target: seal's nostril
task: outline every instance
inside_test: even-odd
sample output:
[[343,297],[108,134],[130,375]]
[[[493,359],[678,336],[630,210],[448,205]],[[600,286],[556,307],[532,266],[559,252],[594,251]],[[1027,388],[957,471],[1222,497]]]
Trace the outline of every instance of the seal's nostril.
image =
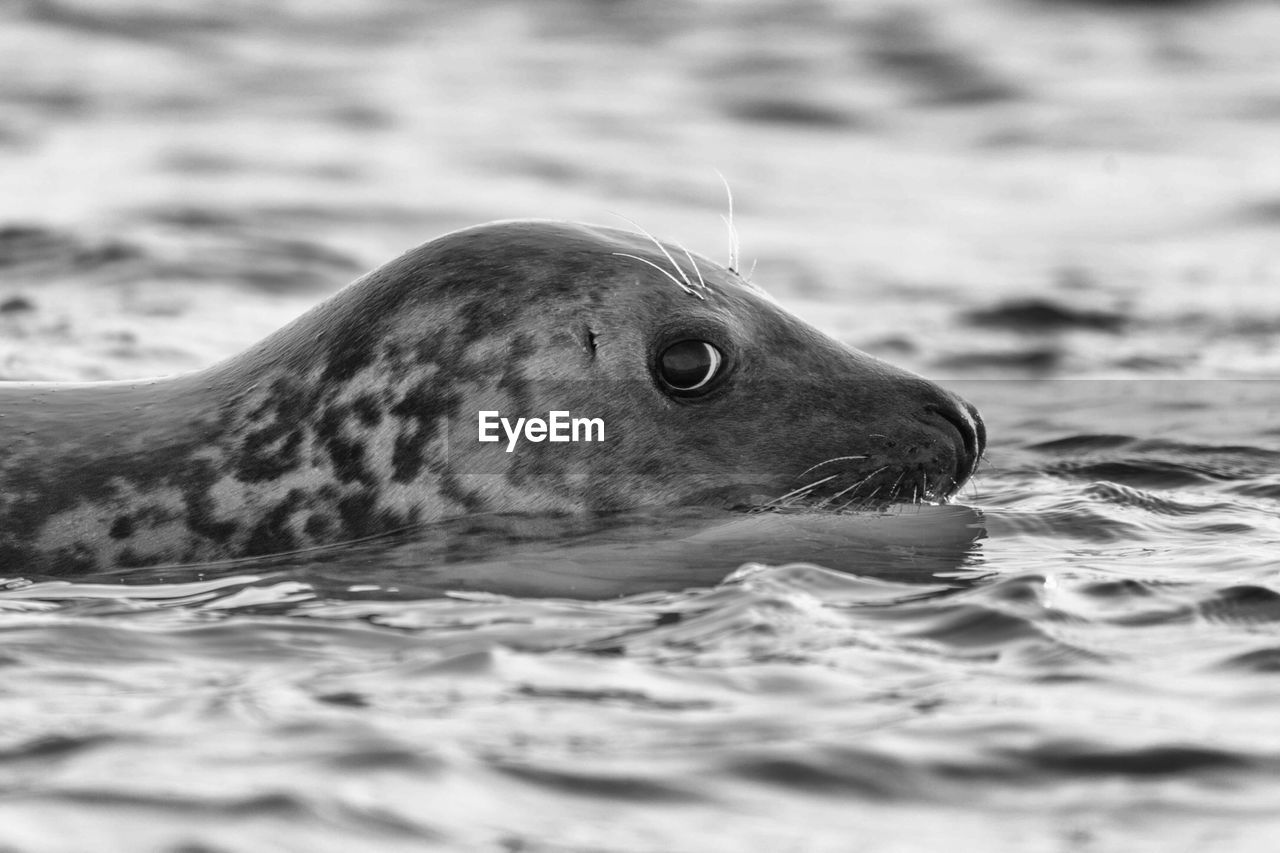
[[976,456],[980,457],[985,450],[987,439],[987,431],[983,420],[976,407],[966,401],[961,401],[972,421],[975,429],[976,443]]
[[985,425],[977,411],[971,404],[958,400],[955,404],[948,406],[931,405],[927,410],[940,416],[957,429],[961,442],[961,446],[957,461],[955,479],[957,486],[967,480],[975,471],[981,454],[985,448],[986,438]]

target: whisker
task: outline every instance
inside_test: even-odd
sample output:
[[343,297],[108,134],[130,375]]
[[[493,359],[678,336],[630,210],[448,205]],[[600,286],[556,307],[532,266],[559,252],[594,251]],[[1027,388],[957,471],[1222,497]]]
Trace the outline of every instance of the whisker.
[[613,255],[630,258],[646,264],[654,268],[668,278],[685,293],[703,298],[683,282],[675,277],[672,273],[649,260],[632,254],[615,252],[614,251]]
[[731,187],[726,177],[719,170],[715,170],[725,187],[728,203],[728,216],[720,216],[728,228],[730,244],[728,269],[737,274],[738,266],[740,250],[739,237],[734,221],[734,202]]
[[[884,483],[874,489],[867,497],[860,508],[872,506],[876,499],[884,489]],[[895,495],[905,473],[905,471],[900,473],[889,488],[889,495]],[[836,511],[842,511],[856,501],[852,500],[850,502],[843,505]],[[884,466],[876,471],[866,479],[886,469],[888,466]]]
[[711,293],[701,272],[696,260],[689,250],[683,245],[677,242],[676,244],[684,253],[690,262],[697,276],[700,288],[707,294]]
[[802,494],[812,490],[816,487],[835,478],[839,474],[833,474],[827,477],[798,488],[776,498],[770,503],[775,503],[783,501],[794,496]]
[[966,497],[972,500],[979,492],[980,488],[977,482],[977,475],[973,475],[965,482],[960,491],[964,493]]
[[945,488],[938,495],[937,500],[941,503],[949,503],[951,499],[947,497],[947,493],[959,493],[960,485],[954,476],[948,476],[948,482]]
[[[829,505],[836,499],[856,489],[866,483],[885,470],[887,466],[883,466],[874,470],[861,479],[837,493],[824,500],[821,506],[825,507]],[[856,497],[849,502],[851,503],[858,499]],[[878,490],[878,487],[873,493]]]
[[874,488],[869,495],[864,498],[860,498],[856,495],[847,502],[843,504],[835,510],[837,513],[845,511],[851,506],[858,504],[854,511],[860,510],[872,506],[878,496],[883,488],[883,484]]
[[[848,456],[835,457],[825,460],[814,465],[797,474],[795,478],[798,479],[816,468],[835,462],[851,460],[865,459],[870,457],[863,455],[852,455]],[[884,470],[883,467],[877,470]]]
[[846,494],[856,489],[885,468],[882,467],[860,480],[832,495],[823,502],[824,507]]
[[629,223],[644,235],[650,239],[666,258],[687,285],[686,291],[702,299],[705,298],[694,289],[692,281],[661,242],[653,235],[636,222],[620,214],[613,213],[613,215]]

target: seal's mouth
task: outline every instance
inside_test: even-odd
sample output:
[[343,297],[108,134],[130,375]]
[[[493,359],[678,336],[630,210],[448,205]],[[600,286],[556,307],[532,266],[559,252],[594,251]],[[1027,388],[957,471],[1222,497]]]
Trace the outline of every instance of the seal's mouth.
[[930,441],[905,454],[906,458],[891,456],[885,453],[836,457],[823,461],[801,472],[794,488],[776,497],[763,499],[757,494],[750,508],[759,510],[800,508],[821,511],[860,511],[904,503],[947,503],[977,470],[986,444],[986,428],[976,408],[958,399],[954,407],[932,406],[928,408]]
[[885,465],[878,468],[841,472],[812,481],[759,507],[760,509],[793,508],[836,512],[872,510],[903,503],[946,503],[961,485],[949,467],[942,469],[922,464],[909,466]]
[[802,510],[810,512],[855,512],[881,509],[895,504],[946,503],[960,486],[949,470],[941,471],[918,465],[910,468],[886,465],[879,468],[844,469],[821,473],[813,472],[798,480],[802,485],[781,493],[779,488],[758,484],[740,484],[708,490],[686,501],[698,505],[717,505],[730,511],[757,512],[784,510]]

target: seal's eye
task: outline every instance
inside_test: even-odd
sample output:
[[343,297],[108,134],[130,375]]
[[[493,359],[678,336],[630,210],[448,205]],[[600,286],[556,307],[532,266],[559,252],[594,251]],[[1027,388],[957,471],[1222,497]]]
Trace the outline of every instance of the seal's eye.
[[685,395],[702,393],[709,390],[720,369],[723,359],[719,350],[709,342],[698,340],[684,340],[671,345],[662,352],[658,361],[658,374],[672,391]]

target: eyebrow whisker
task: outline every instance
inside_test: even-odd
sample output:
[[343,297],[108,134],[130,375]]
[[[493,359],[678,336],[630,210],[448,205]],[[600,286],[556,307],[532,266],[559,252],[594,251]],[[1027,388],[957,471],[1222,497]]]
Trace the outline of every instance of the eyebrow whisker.
[[631,254],[618,252],[614,252],[612,255],[630,258],[646,264],[652,267],[661,273],[673,282],[679,288],[686,293],[697,297],[701,299],[702,296],[668,271],[657,264],[645,258]]
[[707,293],[711,293],[710,289],[707,285],[698,265],[696,260],[692,254],[684,245],[677,242],[676,244],[684,253],[690,262],[697,276],[699,285],[703,292]]
[[687,285],[686,291],[701,299],[705,298],[694,290],[693,282],[679,265],[661,242],[651,233],[645,229],[640,224],[621,214],[611,214],[629,223],[644,235],[649,238],[670,263]]
[[720,178],[725,188],[728,204],[728,216],[721,215],[721,219],[726,224],[729,234],[729,269],[734,272],[738,272],[740,249],[738,233],[734,221],[734,203],[732,190],[726,177],[717,168],[716,173]]

